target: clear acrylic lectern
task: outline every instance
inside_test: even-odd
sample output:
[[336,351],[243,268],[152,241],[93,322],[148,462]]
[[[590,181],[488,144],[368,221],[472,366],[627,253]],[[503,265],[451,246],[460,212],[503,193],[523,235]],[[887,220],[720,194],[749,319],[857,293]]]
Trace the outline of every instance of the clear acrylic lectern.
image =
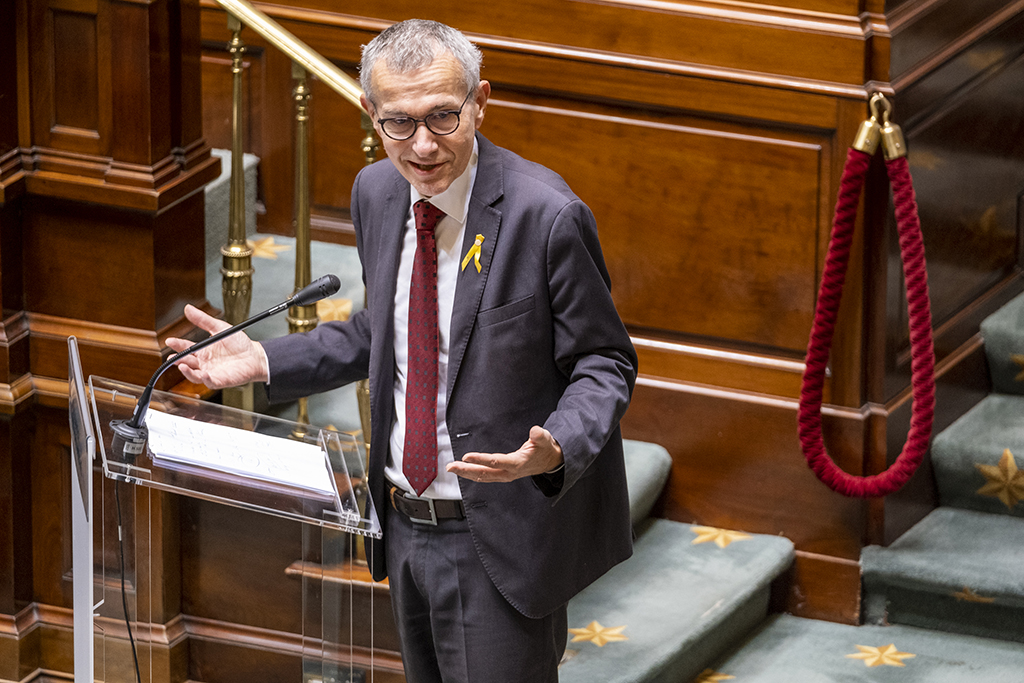
[[[164,392],[154,392],[146,422],[150,434],[145,450],[133,458],[117,451],[110,422],[130,418],[142,387],[96,377],[83,378],[76,340],[69,338],[69,408],[75,466],[72,473],[75,619],[75,680],[123,682],[152,680],[154,660],[173,638],[158,594],[159,577],[152,576],[153,555],[162,549],[150,547],[151,531],[160,521],[151,516],[152,497],[166,492],[294,520],[302,536],[302,556],[299,561],[302,589],[302,634],[295,634],[302,654],[302,680],[345,683],[357,679],[350,654],[354,626],[349,612],[352,602],[344,593],[352,589],[342,570],[350,559],[353,535],[380,537],[379,522],[365,486],[363,442],[355,435],[317,429],[287,421]],[[239,558],[239,570],[244,572],[245,558]]]

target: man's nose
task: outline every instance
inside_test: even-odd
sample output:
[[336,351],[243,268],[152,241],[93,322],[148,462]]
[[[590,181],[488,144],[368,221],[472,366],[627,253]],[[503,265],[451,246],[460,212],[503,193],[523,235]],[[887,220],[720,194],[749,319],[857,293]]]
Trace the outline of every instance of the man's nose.
[[413,136],[412,141],[414,151],[418,156],[423,157],[431,155],[437,148],[437,142],[436,135],[428,129],[425,123],[420,123],[417,128]]

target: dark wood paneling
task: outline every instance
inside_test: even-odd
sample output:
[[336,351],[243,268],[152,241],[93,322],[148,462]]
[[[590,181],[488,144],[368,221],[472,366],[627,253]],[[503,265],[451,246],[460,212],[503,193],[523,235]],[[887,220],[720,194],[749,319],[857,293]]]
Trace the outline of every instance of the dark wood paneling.
[[[154,248],[149,216],[142,214],[124,214],[100,208],[84,212],[81,206],[65,202],[32,201],[26,216],[25,243],[25,263],[33,277],[26,282],[25,302],[29,311],[72,319],[85,310],[92,311],[90,318],[100,323],[138,328],[152,328],[156,317],[153,298],[154,270],[152,259]],[[126,283],[130,283],[135,295],[124,296]]]
[[187,498],[181,504],[182,528],[181,538],[182,608],[186,614],[289,633],[301,633],[302,596],[301,583],[288,577],[285,570],[302,556],[301,525],[295,522]]
[[24,310],[23,293],[22,210],[21,197],[0,204],[0,300],[5,316],[8,312]]
[[50,18],[50,28],[53,38],[53,45],[61,48],[53,50],[53,125],[80,129],[98,134],[99,115],[97,23],[95,15],[53,8]]
[[181,59],[169,59],[169,68],[172,100],[170,115],[171,145],[177,148],[186,148],[195,141],[203,139],[204,118],[203,113],[201,65],[201,30],[199,0],[179,0],[169,6],[169,47],[168,56],[179,55]]
[[32,600],[32,523],[31,494],[23,484],[31,479],[30,461],[32,420],[22,413],[16,421],[8,417],[0,418],[0,521],[0,609],[0,613],[13,616]]
[[36,413],[36,426],[32,449],[31,490],[33,591],[32,599],[43,604],[68,608],[72,606],[71,585],[62,579],[71,571],[71,516],[69,504],[71,499],[70,438],[66,412],[38,409]]
[[[17,79],[18,69],[14,66],[0,69],[0,159],[4,159],[9,152],[18,147],[18,88]],[[17,38],[16,3],[6,2],[0,8],[0,64],[17,65]],[[0,181],[4,173],[0,170]],[[0,162],[0,169],[4,166]],[[0,198],[0,204],[4,203]]]
[[1003,19],[1020,13],[1024,6],[1019,0],[943,0],[939,2],[918,1],[904,3],[898,12],[893,12],[891,21],[893,40],[891,55],[891,79],[897,80],[929,60],[945,61],[951,55],[950,51],[971,43],[973,39],[996,29]]
[[[160,330],[180,318],[184,303],[205,303],[205,265],[203,251],[195,247],[204,241],[202,195],[177,203],[160,215],[119,211],[103,207],[83,207],[69,202],[32,200],[26,215],[24,254],[26,269],[36,275],[26,283],[25,301],[30,311],[58,317],[75,318],[88,310],[88,319],[99,323],[146,330]],[[130,288],[130,296],[124,296],[126,286]]]
[[[347,220],[352,185],[357,174],[364,164],[364,158],[359,145],[363,136],[361,128],[361,112],[320,82],[315,80],[312,85],[309,153],[309,162],[312,169],[332,168],[331,173],[317,172],[311,174],[311,195],[314,212],[321,216]],[[352,78],[358,78],[356,67],[347,65],[340,65]],[[380,147],[379,156],[384,157],[384,150]]]
[[39,145],[74,153],[105,156],[109,149],[112,110],[111,95],[110,26],[107,5],[96,0],[53,0],[49,2],[28,3],[31,41],[30,50],[32,82],[33,141]]
[[[1020,245],[1024,232],[1019,198],[1024,192],[1024,96],[1024,44],[1018,39],[1024,29],[1024,13],[897,94],[896,105],[905,129],[927,258],[932,315],[940,357],[958,348],[976,333],[978,323],[1021,287],[1013,284],[1006,292],[1007,281],[1019,279],[1023,263]],[[888,255],[887,340],[888,377],[887,399],[908,385],[909,375],[909,337],[905,294],[903,290],[896,231],[890,208],[884,232]]]

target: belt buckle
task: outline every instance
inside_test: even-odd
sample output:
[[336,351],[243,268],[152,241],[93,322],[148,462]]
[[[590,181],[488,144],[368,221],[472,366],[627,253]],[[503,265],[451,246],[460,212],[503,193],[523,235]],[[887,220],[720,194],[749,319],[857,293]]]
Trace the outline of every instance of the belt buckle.
[[426,502],[430,513],[430,519],[419,519],[413,516],[409,516],[410,521],[417,524],[420,524],[438,526],[437,517],[433,498],[415,498],[414,500]]

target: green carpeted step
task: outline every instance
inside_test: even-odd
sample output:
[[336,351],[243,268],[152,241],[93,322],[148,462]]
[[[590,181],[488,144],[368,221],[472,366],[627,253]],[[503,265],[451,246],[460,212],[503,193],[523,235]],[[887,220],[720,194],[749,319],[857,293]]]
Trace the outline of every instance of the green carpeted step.
[[561,683],[616,683],[639,682],[664,683],[689,680],[765,618],[771,581],[791,565],[794,555],[792,542],[782,537],[746,534],[708,527],[694,526],[655,518],[639,527],[633,557],[616,567],[569,602],[570,643],[559,674]]
[[996,515],[942,506],[935,510],[887,548],[872,546],[864,548],[861,555],[865,620],[874,623],[899,623],[953,632],[1024,642],[1024,520],[1004,515]]
[[981,323],[981,333],[985,342],[985,349],[994,391],[1009,394],[1024,394],[1024,295],[1019,295]]
[[647,518],[666,483],[671,465],[671,457],[667,450],[656,444],[626,439],[623,444],[630,509],[631,521],[634,527]]
[[750,640],[734,653],[703,672],[696,680],[702,683],[731,680],[737,683],[847,683],[889,681],[896,683],[1016,683],[1024,679],[1024,647],[1012,643],[925,630],[906,626],[852,626],[799,618],[788,615],[778,615],[767,621]]
[[1024,465],[1024,396],[991,394],[937,436],[933,441],[931,459],[942,505],[994,513],[1024,517],[1024,472],[1018,472],[1018,465]]

